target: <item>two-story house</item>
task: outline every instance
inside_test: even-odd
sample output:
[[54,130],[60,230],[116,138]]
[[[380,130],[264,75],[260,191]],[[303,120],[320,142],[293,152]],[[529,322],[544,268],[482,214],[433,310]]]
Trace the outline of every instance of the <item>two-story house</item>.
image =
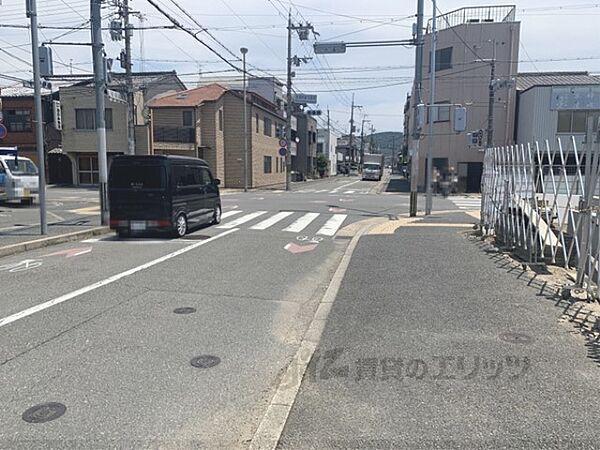
[[[73,85],[59,88],[62,114],[62,140],[63,154],[67,155],[72,164],[73,184],[78,185],[98,184],[98,169],[95,115],[95,93],[92,81],[86,80]],[[184,90],[185,86],[173,71],[168,72],[154,72],[134,73],[132,76],[134,91],[135,149],[137,154],[151,154],[150,121],[147,103],[154,98]],[[105,98],[106,110],[106,137],[108,162],[115,155],[127,153],[128,139],[126,89],[124,74],[111,74],[112,81],[108,85],[107,94]]]
[[[200,157],[208,162],[216,176],[221,179],[224,186],[231,188],[244,188],[244,143],[243,94],[238,90],[228,88],[219,84],[208,85],[155,99],[150,104],[152,121],[153,153],[158,154],[173,154]],[[254,188],[282,188],[285,184],[285,158],[279,154],[279,139],[283,134],[285,120],[279,113],[276,105],[256,93],[248,92],[247,97],[248,162],[248,186]]]

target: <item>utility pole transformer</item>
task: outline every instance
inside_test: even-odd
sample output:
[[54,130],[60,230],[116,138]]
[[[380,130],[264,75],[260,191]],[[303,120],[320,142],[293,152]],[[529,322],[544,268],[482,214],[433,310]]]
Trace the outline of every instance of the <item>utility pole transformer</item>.
[[40,68],[38,34],[37,9],[36,0],[27,0],[26,7],[26,15],[30,18],[31,26],[31,34],[33,73],[34,99],[35,119],[35,128],[38,163],[38,175],[39,191],[38,196],[40,207],[40,226],[41,234],[44,235],[48,233],[46,214],[46,201],[45,196],[46,192],[45,163],[44,138],[41,91]]
[[415,61],[415,90],[413,102],[414,113],[413,118],[413,141],[415,145],[411,159],[410,202],[410,216],[413,217],[417,215],[419,162],[419,144],[420,134],[418,113],[421,102],[422,73],[423,65],[423,33],[424,11],[424,0],[418,0],[417,9],[417,17],[415,39],[416,50]]
[[96,97],[95,122],[97,133],[98,161],[99,172],[101,225],[108,225],[109,216],[108,209],[107,180],[108,176],[107,163],[106,135],[105,114],[105,99],[106,81],[104,77],[105,71],[105,59],[103,53],[101,14],[101,0],[91,0],[90,7],[91,31],[94,73],[94,80]]
[[121,15],[123,16],[123,20],[125,37],[125,60],[126,80],[128,121],[128,155],[135,155],[135,111],[133,85],[132,74],[132,65],[131,61],[132,57],[131,52],[131,44],[132,30],[129,19],[130,12],[129,5],[129,0],[122,0],[121,9]]

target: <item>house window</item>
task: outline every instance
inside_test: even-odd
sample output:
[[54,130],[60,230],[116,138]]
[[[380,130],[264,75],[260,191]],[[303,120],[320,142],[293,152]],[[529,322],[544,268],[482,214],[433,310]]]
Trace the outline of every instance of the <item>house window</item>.
[[[428,108],[428,115],[432,115],[434,123],[441,122],[450,122],[450,106],[440,106],[445,104],[449,104],[448,100],[447,101],[439,102],[432,107]],[[428,118],[428,124],[430,119]]]
[[183,127],[193,127],[193,111],[187,110],[188,111],[183,111]]
[[[95,119],[95,109],[75,109],[76,117],[76,129],[81,130],[96,130]],[[113,124],[112,109],[108,108],[105,111],[105,126],[107,130],[113,130]]]
[[218,125],[219,131],[223,131],[223,110],[221,109],[219,109],[218,114]]
[[256,125],[256,133],[259,133],[259,116],[257,113],[255,117]]
[[[451,47],[436,50],[436,54],[435,69],[436,72],[444,70],[451,69],[452,67],[452,52],[453,48]],[[431,52],[429,52],[429,61],[431,61]],[[431,67],[429,67],[429,72],[431,72]]]
[[600,117],[600,111],[571,111],[567,110],[563,111],[559,111],[558,114],[557,133],[586,133],[587,121],[589,117],[592,117],[593,123],[593,130],[595,133],[598,129],[598,120]]
[[84,156],[79,156],[78,161],[78,168],[79,184],[88,185],[95,184],[99,184],[99,179],[98,160],[96,156],[86,155]]
[[12,109],[10,110],[4,110],[5,122],[8,132],[32,132],[31,117],[31,110],[27,109]]
[[264,172],[265,174],[269,174],[272,173],[272,157],[270,156],[264,156]]
[[272,136],[272,121],[270,118],[264,117],[263,120],[263,129],[264,135],[268,136]]

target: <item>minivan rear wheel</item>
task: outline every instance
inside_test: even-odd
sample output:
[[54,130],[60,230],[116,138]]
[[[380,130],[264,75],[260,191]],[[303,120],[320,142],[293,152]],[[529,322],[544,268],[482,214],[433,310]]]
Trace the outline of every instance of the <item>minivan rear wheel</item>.
[[177,217],[175,224],[175,232],[177,237],[184,237],[187,232],[188,227],[187,220],[184,214],[179,214]]
[[212,224],[219,224],[221,221],[222,209],[220,204],[216,204],[213,216]]

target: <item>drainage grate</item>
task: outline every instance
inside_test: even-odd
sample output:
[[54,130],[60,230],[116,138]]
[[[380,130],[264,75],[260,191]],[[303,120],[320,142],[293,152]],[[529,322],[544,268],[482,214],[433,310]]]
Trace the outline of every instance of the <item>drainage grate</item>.
[[60,403],[54,402],[49,402],[34,406],[25,411],[22,416],[23,420],[30,423],[42,423],[54,420],[62,416],[66,411],[66,406]]
[[522,344],[529,344],[533,342],[533,338],[527,334],[512,332],[508,332],[510,333],[505,333],[500,335],[500,339],[504,341],[509,343]]
[[176,314],[191,314],[196,312],[196,308],[190,307],[180,307],[175,309],[172,311]]
[[211,355],[201,355],[193,358],[190,362],[191,365],[197,368],[210,368],[218,365],[221,361],[219,357]]

